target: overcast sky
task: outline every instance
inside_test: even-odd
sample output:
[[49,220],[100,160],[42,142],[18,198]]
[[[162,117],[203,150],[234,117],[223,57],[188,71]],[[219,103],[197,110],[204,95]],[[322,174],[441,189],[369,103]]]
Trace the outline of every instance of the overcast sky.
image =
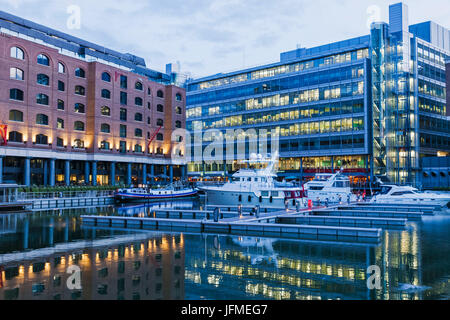
[[[163,71],[166,63],[180,61],[182,72],[189,72],[195,77],[203,76],[279,61],[279,53],[294,49],[299,45],[309,47],[367,34],[369,33],[368,22],[378,16],[378,20],[387,21],[388,5],[398,1],[371,0],[186,0],[0,0],[0,9],[33,21],[121,52],[128,52],[145,58],[148,67]],[[450,29],[450,9],[449,0],[408,0],[410,24],[432,20]],[[67,23],[69,16],[67,10],[72,4],[80,7],[81,27],[77,29],[69,29]]]

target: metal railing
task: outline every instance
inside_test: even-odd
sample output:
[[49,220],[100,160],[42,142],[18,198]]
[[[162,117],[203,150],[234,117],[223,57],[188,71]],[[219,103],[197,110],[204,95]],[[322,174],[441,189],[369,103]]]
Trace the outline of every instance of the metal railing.
[[102,191],[71,191],[49,192],[31,192],[27,193],[23,192],[19,193],[17,198],[22,201],[31,200],[51,199],[74,198],[87,198],[102,197],[106,197],[113,196],[114,191],[100,190]]

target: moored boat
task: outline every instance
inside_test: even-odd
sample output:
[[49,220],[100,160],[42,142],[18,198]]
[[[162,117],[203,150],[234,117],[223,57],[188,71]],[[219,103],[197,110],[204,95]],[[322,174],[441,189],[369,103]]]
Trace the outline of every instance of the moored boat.
[[442,207],[449,206],[450,202],[450,193],[442,193],[426,192],[422,192],[417,189],[410,186],[384,185],[381,185],[381,192],[373,197],[370,202],[373,203],[396,204],[402,204],[409,205],[413,204],[418,205],[434,205]]
[[119,189],[115,194],[115,200],[119,202],[147,201],[156,200],[166,200],[183,198],[196,196],[198,192],[197,190],[192,188],[174,187],[171,187],[163,189],[155,189],[137,188]]

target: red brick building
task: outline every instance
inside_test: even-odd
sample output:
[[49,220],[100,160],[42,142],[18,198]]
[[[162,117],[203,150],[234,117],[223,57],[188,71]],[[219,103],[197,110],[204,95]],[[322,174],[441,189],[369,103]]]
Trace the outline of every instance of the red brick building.
[[120,182],[127,184],[146,184],[151,179],[181,177],[185,175],[185,166],[174,166],[171,160],[173,131],[178,128],[185,128],[185,90],[172,84],[173,75],[157,72],[146,68],[144,59],[128,54],[122,54],[1,12],[0,13],[0,123],[7,125],[7,145],[0,147],[0,162],[3,172],[0,181],[22,183],[26,185],[48,185],[77,183],[108,184]]

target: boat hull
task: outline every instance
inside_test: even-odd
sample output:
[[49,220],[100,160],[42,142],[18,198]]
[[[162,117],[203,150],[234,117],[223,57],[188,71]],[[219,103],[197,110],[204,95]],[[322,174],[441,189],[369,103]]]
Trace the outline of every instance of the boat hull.
[[430,205],[444,207],[449,206],[450,202],[450,198],[446,198],[436,199],[432,198],[428,199],[426,198],[422,199],[408,198],[403,197],[401,198],[390,197],[388,198],[376,197],[369,202],[373,203],[390,204],[403,205],[401,204],[408,205]]
[[[285,198],[273,198],[270,202],[270,198],[264,197],[260,198],[252,192],[241,192],[222,190],[217,190],[203,189],[206,195],[206,200],[208,205],[213,206],[215,205],[220,206],[252,206],[256,207],[258,204],[261,208],[274,209],[285,209]],[[292,199],[288,199],[288,204],[291,209],[296,207],[295,202],[298,200],[302,203],[302,199]],[[303,207],[306,205],[307,201],[303,198],[304,203]]]
[[181,193],[163,194],[149,194],[127,193],[122,193],[120,192],[115,194],[115,200],[118,202],[140,202],[147,201],[168,200],[184,198],[197,196],[198,190],[192,190],[194,191],[189,191]]

